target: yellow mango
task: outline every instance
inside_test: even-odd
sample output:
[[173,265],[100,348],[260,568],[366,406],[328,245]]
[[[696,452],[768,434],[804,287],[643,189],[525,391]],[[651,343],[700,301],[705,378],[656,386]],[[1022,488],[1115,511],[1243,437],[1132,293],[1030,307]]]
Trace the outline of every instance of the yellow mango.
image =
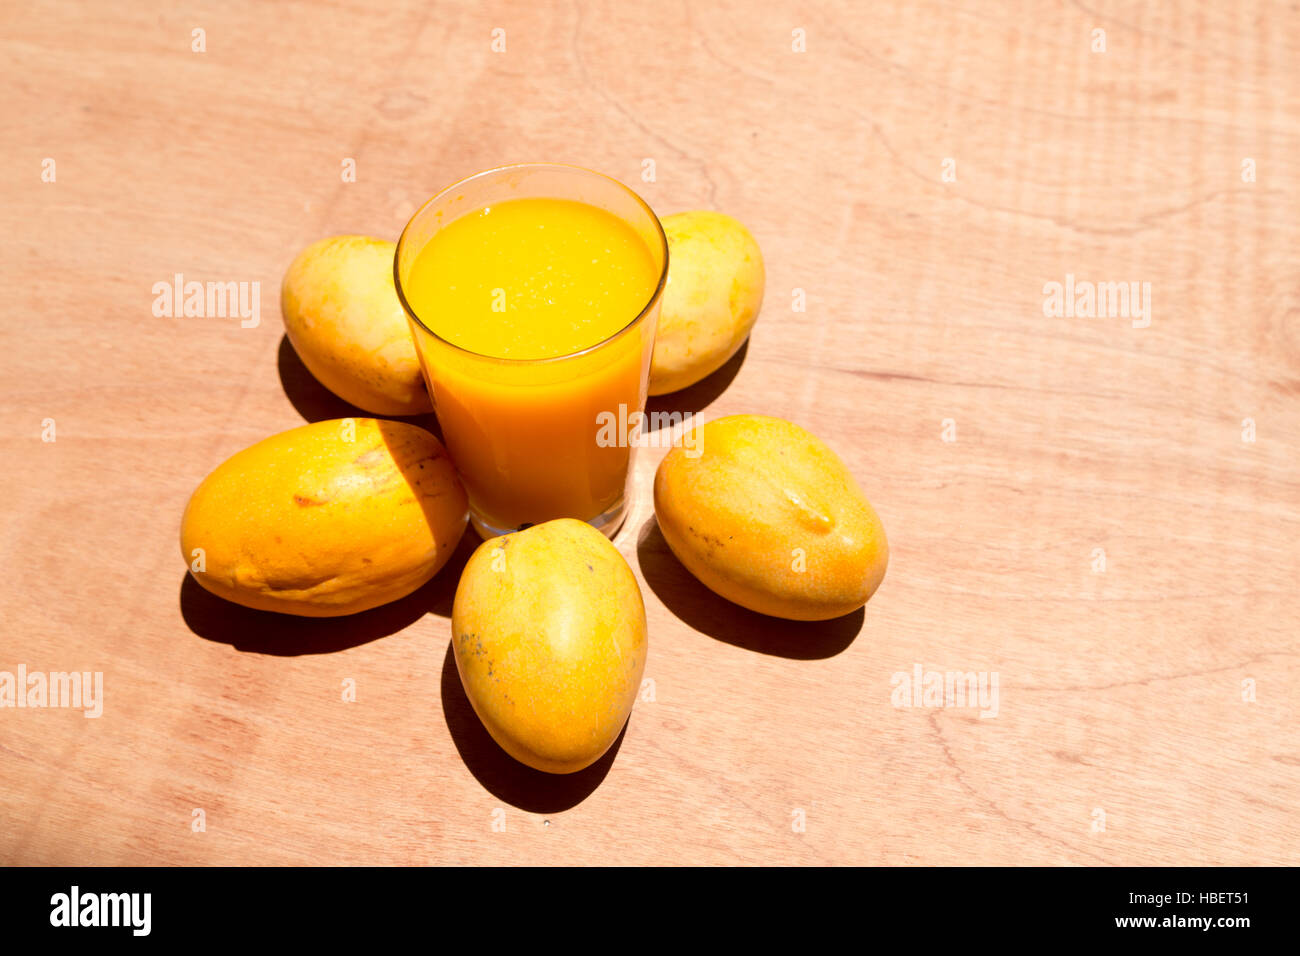
[[661,220],[669,245],[669,271],[657,328],[649,384],[649,395],[661,395],[691,386],[720,368],[738,351],[750,333],[762,303],[766,272],[758,245],[746,228],[734,218],[712,211],[690,211],[667,216]]
[[489,733],[508,754],[534,769],[561,774],[576,772],[598,760],[615,741],[628,718],[640,686],[647,653],[645,609],[637,581],[625,560],[604,535],[582,521],[560,519],[485,541],[468,560],[455,595],[452,620],[454,657],[466,694]]
[[432,412],[432,405],[419,364],[408,320],[395,290],[393,265],[396,243],[372,237],[349,235],[315,241],[297,256],[285,274],[281,291],[281,306],[287,336],[306,367],[327,389],[360,408],[378,415],[414,415]]
[[433,577],[453,553],[468,520],[467,498],[447,453],[435,435],[408,423],[359,418],[322,421],[281,432],[233,455],[209,475],[192,494],[181,523],[180,548],[195,580],[211,593],[247,607],[306,616],[328,617],[358,612],[404,597]]
[[866,604],[883,579],[888,561],[888,544],[880,520],[842,460],[814,435],[786,420],[739,414],[702,425],[666,455],[656,473],[654,485],[655,512],[662,534],[676,557],[701,582],[720,596],[758,613],[796,620],[824,620],[847,614]]

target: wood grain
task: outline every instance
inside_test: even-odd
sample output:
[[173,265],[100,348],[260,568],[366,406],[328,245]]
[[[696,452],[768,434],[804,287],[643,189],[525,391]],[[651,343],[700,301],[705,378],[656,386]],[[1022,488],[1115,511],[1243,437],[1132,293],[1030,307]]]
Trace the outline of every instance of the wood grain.
[[[11,864],[551,863],[1188,864],[1300,863],[1296,581],[1300,580],[1300,201],[1300,16],[1294,3],[477,4],[343,1],[324,4],[7,4],[0,14],[3,109],[0,362],[0,670],[103,672],[103,716],[62,709],[0,709],[0,862]],[[394,237],[418,204],[447,183],[494,164],[534,160],[581,163],[629,182],[661,213],[712,206],[748,223],[767,257],[767,302],[745,353],[713,378],[657,406],[714,416],[757,411],[799,421],[837,449],[858,476],[890,533],[892,565],[865,613],[817,627],[763,619],[713,597],[675,562],[655,528],[648,489],[661,449],[640,455],[633,514],[617,540],[647,596],[655,699],[640,701],[615,753],[577,778],[545,778],[510,762],[477,725],[450,662],[448,613],[469,538],[447,570],[413,597],[347,621],[299,621],[241,611],[188,584],[176,538],[192,487],[229,454],[275,431],[351,411],[313,382],[282,341],[277,283],[295,253],[314,238],[351,231]],[[261,283],[261,320],[155,317],[152,285],[174,277]],[[893,676],[916,666],[999,675],[997,717],[968,708],[893,707]],[[1045,283],[1149,281],[1152,320],[1045,316]]]

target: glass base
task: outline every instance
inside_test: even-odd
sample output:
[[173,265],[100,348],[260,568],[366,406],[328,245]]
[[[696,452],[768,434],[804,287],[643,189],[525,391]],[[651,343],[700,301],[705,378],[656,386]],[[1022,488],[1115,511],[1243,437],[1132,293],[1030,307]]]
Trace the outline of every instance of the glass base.
[[[603,533],[608,538],[613,538],[620,529],[627,515],[627,500],[625,495],[618,503],[595,518],[588,519],[587,523]],[[469,519],[471,524],[484,541],[495,537],[516,532],[532,526],[528,524],[515,527],[498,528],[481,518],[471,506]]]

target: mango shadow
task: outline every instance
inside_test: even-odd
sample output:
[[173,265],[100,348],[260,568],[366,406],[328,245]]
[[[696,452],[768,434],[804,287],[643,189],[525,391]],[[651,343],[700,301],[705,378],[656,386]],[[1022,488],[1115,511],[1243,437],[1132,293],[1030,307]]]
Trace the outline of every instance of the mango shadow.
[[466,694],[457,669],[450,641],[444,659],[441,677],[441,697],[444,716],[454,743],[464,763],[482,786],[496,797],[524,811],[541,814],[561,812],[579,804],[596,789],[608,774],[626,732],[626,724],[607,752],[591,766],[572,774],[551,774],[529,768],[506,753],[492,738],[476,714]]
[[703,585],[678,561],[665,540],[655,518],[651,516],[640,529],[637,547],[637,558],[644,580],[669,610],[690,627],[719,641],[761,653],[793,659],[809,660],[833,657],[847,648],[862,630],[865,619],[865,608],[828,621],[792,621],[756,613],[720,597]]
[[677,421],[686,414],[696,415],[715,401],[737,376],[747,353],[749,342],[748,337],[737,353],[716,371],[696,384],[675,392],[648,398],[646,406],[647,419],[646,432],[658,430],[659,421],[655,415],[677,415]]
[[308,423],[345,418],[374,418],[409,422],[430,431],[442,440],[440,426],[434,414],[410,416],[387,416],[366,411],[337,396],[317,380],[306,367],[285,334],[281,338],[277,355],[277,366],[281,384],[286,396],[295,409]]
[[313,618],[247,608],[225,600],[205,590],[187,572],[181,584],[179,600],[182,617],[192,632],[203,639],[228,644],[242,652],[281,656],[334,653],[391,635],[414,623],[425,613],[432,592],[436,592],[441,574],[407,597],[371,610],[341,617]]
[[330,391],[313,376],[297,354],[286,334],[281,337],[277,357],[278,373],[286,396],[294,407],[307,422],[353,417],[370,417],[368,413],[347,402]]

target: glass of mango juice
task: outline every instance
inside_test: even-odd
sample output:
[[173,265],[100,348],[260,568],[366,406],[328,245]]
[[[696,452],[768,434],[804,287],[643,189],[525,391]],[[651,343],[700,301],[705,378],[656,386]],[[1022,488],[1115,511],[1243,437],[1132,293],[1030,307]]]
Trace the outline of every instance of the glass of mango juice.
[[396,288],[407,314],[444,440],[468,493],[471,521],[484,539],[564,516],[585,521],[612,537],[624,518],[635,434],[615,434],[608,422],[637,422],[645,406],[650,362],[668,264],[668,243],[657,216],[639,196],[616,180],[577,166],[529,164],[491,169],[454,184],[430,199],[411,219],[398,242],[394,265]]

